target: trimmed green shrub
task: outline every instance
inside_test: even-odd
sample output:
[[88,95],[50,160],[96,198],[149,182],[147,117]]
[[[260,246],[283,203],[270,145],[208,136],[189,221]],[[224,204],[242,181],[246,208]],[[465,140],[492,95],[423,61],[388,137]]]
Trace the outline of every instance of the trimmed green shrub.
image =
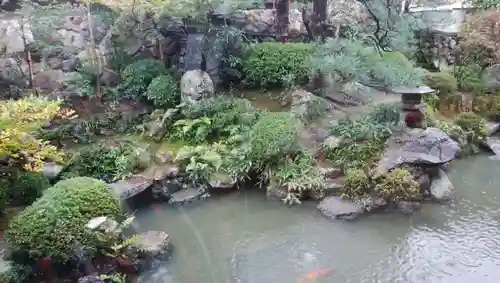
[[17,205],[28,205],[32,203],[41,196],[43,192],[51,186],[49,180],[40,172],[19,172],[18,177],[14,180],[12,188],[12,196],[13,202]]
[[352,169],[347,169],[345,173],[346,179],[344,186],[341,190],[341,194],[342,198],[349,199],[356,199],[364,195],[369,192],[370,186],[370,179],[362,169],[358,169],[350,168]]
[[167,70],[162,62],[156,60],[150,59],[143,60],[137,61],[129,65],[123,70],[122,77],[122,83],[118,87],[117,91],[119,96],[132,97],[141,95],[145,94],[149,86],[153,79],[161,75],[167,74]]
[[413,178],[413,176],[406,170],[397,168],[384,175],[377,183],[375,187],[375,191],[377,195],[388,201],[413,200],[421,198],[420,189],[419,185]]
[[119,216],[120,210],[119,200],[113,193],[111,188],[102,181],[85,177],[78,177],[59,182],[45,191],[44,195],[18,215],[9,223],[9,227],[5,234],[6,242],[14,248],[29,253],[31,259],[50,258],[57,261],[65,261],[71,259],[74,249],[84,249],[91,255],[97,251],[96,246],[98,242],[96,235],[85,227],[89,220],[95,217],[104,216],[115,218]]
[[120,142],[122,143],[113,144],[101,143],[85,148],[73,156],[64,172],[60,175],[64,179],[80,176],[86,176],[110,182],[120,179],[128,174],[132,172],[140,166],[140,159],[137,149],[133,144],[126,142]]
[[261,160],[279,155],[284,155],[296,152],[298,148],[298,142],[299,132],[301,128],[301,124],[300,120],[294,117],[290,113],[280,112],[270,112],[262,116],[252,128],[250,136],[250,143],[252,154],[254,157]]
[[243,76],[244,78],[243,83],[248,86],[253,87],[280,87],[292,85],[300,85],[308,82],[310,71],[309,63],[313,50],[313,45],[302,43],[290,43],[286,44],[271,42],[267,42],[251,45],[242,58]]
[[456,66],[454,71],[454,75],[457,81],[459,88],[466,91],[481,92],[484,88],[483,80],[481,77],[481,68],[479,65],[471,64],[461,66]]
[[486,134],[486,120],[484,119],[480,116],[472,112],[463,112],[458,115],[454,123],[461,127],[464,131],[468,132],[472,132],[478,135],[482,136]]
[[170,108],[176,106],[180,101],[180,90],[178,85],[170,74],[165,74],[157,77],[153,79],[147,89],[146,96],[148,100],[152,101],[155,106],[158,107]]
[[448,73],[442,72],[430,72],[425,75],[424,83],[431,88],[435,89],[440,97],[447,97],[457,91],[458,88],[457,81],[453,75]]

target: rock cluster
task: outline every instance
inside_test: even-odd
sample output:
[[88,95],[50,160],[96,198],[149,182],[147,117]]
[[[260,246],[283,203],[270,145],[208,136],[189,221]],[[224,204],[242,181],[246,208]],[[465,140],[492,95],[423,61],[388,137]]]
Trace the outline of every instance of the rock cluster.
[[[461,151],[459,144],[438,129],[429,127],[425,129],[410,129],[400,135],[393,135],[387,142],[386,147],[379,162],[375,175],[385,174],[395,168],[402,168],[408,170],[412,176],[419,184],[422,197],[439,202],[447,202],[453,200],[455,196],[455,190],[443,167],[455,158]],[[332,219],[353,219],[364,212],[373,211],[388,207],[393,208],[405,214],[410,213],[421,206],[419,201],[398,201],[392,205],[381,199],[371,198],[369,205],[365,205],[361,202],[354,202],[342,199],[337,193],[331,193],[318,204],[318,210],[326,217]]]

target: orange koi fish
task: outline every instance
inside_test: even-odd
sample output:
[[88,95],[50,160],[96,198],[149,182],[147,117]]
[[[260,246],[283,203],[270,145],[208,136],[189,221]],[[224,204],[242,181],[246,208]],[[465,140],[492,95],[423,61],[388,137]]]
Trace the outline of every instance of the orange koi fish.
[[298,283],[313,283],[317,281],[318,279],[319,278],[329,274],[330,272],[331,274],[332,268],[330,267],[326,267],[328,268],[323,268],[314,270],[308,273],[307,274],[304,278],[299,279]]

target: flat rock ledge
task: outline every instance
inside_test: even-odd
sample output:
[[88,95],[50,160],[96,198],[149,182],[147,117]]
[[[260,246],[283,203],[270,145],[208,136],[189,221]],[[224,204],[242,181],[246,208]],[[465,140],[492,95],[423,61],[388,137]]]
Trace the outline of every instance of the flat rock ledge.
[[321,214],[327,218],[332,220],[336,219],[340,219],[351,220],[364,213],[364,209],[361,205],[348,200],[343,199],[339,196],[330,196],[322,200],[317,207]]
[[140,233],[138,236],[138,241],[131,246],[137,252],[134,265],[138,267],[139,271],[146,270],[157,262],[165,262],[171,257],[174,247],[171,240],[169,236],[166,232],[160,231],[151,230],[146,232]]

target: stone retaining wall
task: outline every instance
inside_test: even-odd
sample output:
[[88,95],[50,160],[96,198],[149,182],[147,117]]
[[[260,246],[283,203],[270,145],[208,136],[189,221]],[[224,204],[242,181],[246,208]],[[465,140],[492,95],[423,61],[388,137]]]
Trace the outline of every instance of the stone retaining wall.
[[425,57],[428,62],[432,62],[435,67],[443,71],[448,70],[452,68],[456,61],[456,53],[459,42],[459,38],[457,33],[448,33],[437,31],[433,31],[426,33],[420,33],[420,46],[421,50]]

